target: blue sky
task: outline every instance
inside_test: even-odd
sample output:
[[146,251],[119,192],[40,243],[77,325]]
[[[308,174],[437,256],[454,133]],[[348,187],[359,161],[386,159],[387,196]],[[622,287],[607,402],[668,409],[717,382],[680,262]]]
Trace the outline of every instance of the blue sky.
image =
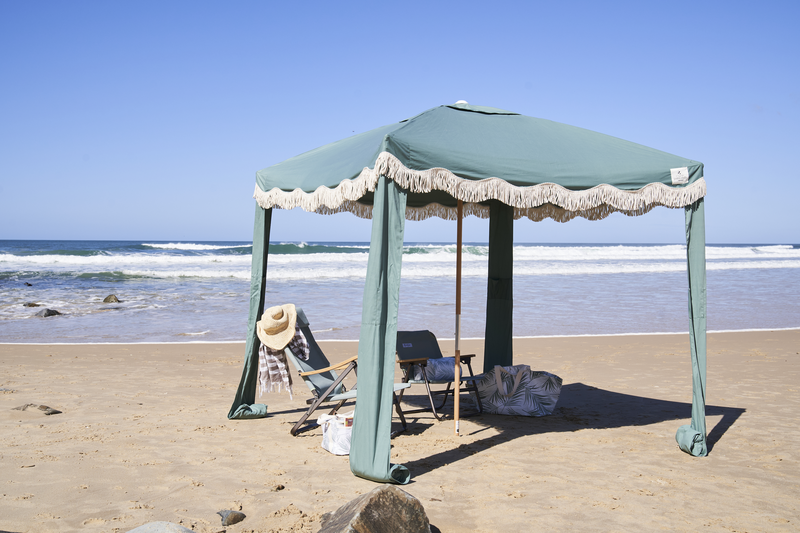
[[[800,215],[795,205],[800,194],[800,56],[800,3],[680,2],[406,2],[402,3],[350,2],[8,2],[0,4],[0,239],[250,240],[252,236],[254,174],[258,170],[328,142],[407,118],[427,109],[461,99],[591,129],[705,163],[707,240],[716,243],[800,243]],[[660,209],[635,219],[616,214],[601,222],[517,222],[514,235],[519,242],[683,242],[683,211]],[[368,241],[370,224],[347,213],[328,217],[295,211],[275,212],[272,240]],[[454,241],[455,222],[433,221],[406,223],[407,241]],[[465,224],[465,240],[486,241],[488,222],[469,217]]]

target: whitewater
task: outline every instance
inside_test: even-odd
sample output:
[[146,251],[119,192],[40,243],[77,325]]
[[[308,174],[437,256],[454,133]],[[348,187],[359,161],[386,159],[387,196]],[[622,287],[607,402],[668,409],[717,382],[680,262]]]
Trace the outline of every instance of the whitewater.
[[[246,242],[69,241],[0,241],[0,342],[132,342],[243,341],[246,332],[252,247]],[[516,244],[514,248],[514,334],[518,336],[676,332],[687,331],[686,290],[686,253],[684,245],[636,245]],[[800,245],[709,245],[707,249],[709,329],[726,330],[800,327]],[[286,243],[270,243],[267,290],[267,304],[293,303],[304,308],[319,339],[357,339],[369,243]],[[401,329],[430,329],[443,339],[454,336],[455,244],[409,243],[404,246],[399,320]],[[483,337],[488,245],[468,242],[463,249],[463,336]],[[57,309],[63,315],[44,319],[34,315],[43,308]],[[111,293],[119,297],[119,304],[105,304],[101,301]]]

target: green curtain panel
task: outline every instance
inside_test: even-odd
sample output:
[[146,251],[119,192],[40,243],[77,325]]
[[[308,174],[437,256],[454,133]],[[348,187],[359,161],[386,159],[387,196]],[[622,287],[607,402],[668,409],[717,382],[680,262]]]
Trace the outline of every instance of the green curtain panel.
[[512,287],[513,283],[513,232],[514,212],[513,208],[496,200],[491,200],[490,205],[488,276],[487,300],[485,328],[484,372],[490,372],[496,365],[503,366],[513,365],[512,331],[513,299]]
[[259,340],[256,333],[256,323],[260,320],[264,307],[266,288],[267,265],[272,214],[272,209],[264,209],[256,204],[252,253],[250,301],[247,336],[243,371],[233,404],[228,414],[228,419],[243,419],[262,418],[267,416],[267,406],[263,404],[255,404],[255,394],[257,385]]
[[689,283],[688,287],[690,327],[690,349],[693,383],[692,415],[691,424],[682,426],[677,430],[676,441],[682,450],[694,456],[706,456],[708,452],[706,440],[705,408],[706,402],[706,276],[704,199],[702,199],[685,208],[686,221],[687,259]]
[[393,182],[381,176],[374,197],[372,232],[363,299],[362,320],[358,349],[358,396],[356,404],[349,459],[351,470],[355,475],[378,482],[406,484],[410,479],[410,472],[403,466],[390,464],[390,440],[393,404],[393,391],[399,295],[406,202],[406,194]]

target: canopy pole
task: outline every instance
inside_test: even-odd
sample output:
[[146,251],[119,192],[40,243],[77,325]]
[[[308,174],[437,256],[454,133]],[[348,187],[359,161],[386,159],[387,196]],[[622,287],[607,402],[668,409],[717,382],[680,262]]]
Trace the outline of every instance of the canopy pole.
[[458,200],[457,207],[457,247],[456,270],[456,294],[455,329],[455,348],[454,389],[454,432],[455,436],[459,436],[460,394],[461,373],[460,356],[460,329],[461,307],[461,282],[462,260],[462,224],[463,204],[463,200]]

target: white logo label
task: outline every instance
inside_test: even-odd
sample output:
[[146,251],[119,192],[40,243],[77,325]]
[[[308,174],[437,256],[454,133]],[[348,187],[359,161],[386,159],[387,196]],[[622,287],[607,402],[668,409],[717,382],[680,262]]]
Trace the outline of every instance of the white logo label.
[[680,184],[684,184],[688,182],[689,176],[688,167],[683,167],[679,168],[674,168],[670,169],[672,184],[675,185]]

